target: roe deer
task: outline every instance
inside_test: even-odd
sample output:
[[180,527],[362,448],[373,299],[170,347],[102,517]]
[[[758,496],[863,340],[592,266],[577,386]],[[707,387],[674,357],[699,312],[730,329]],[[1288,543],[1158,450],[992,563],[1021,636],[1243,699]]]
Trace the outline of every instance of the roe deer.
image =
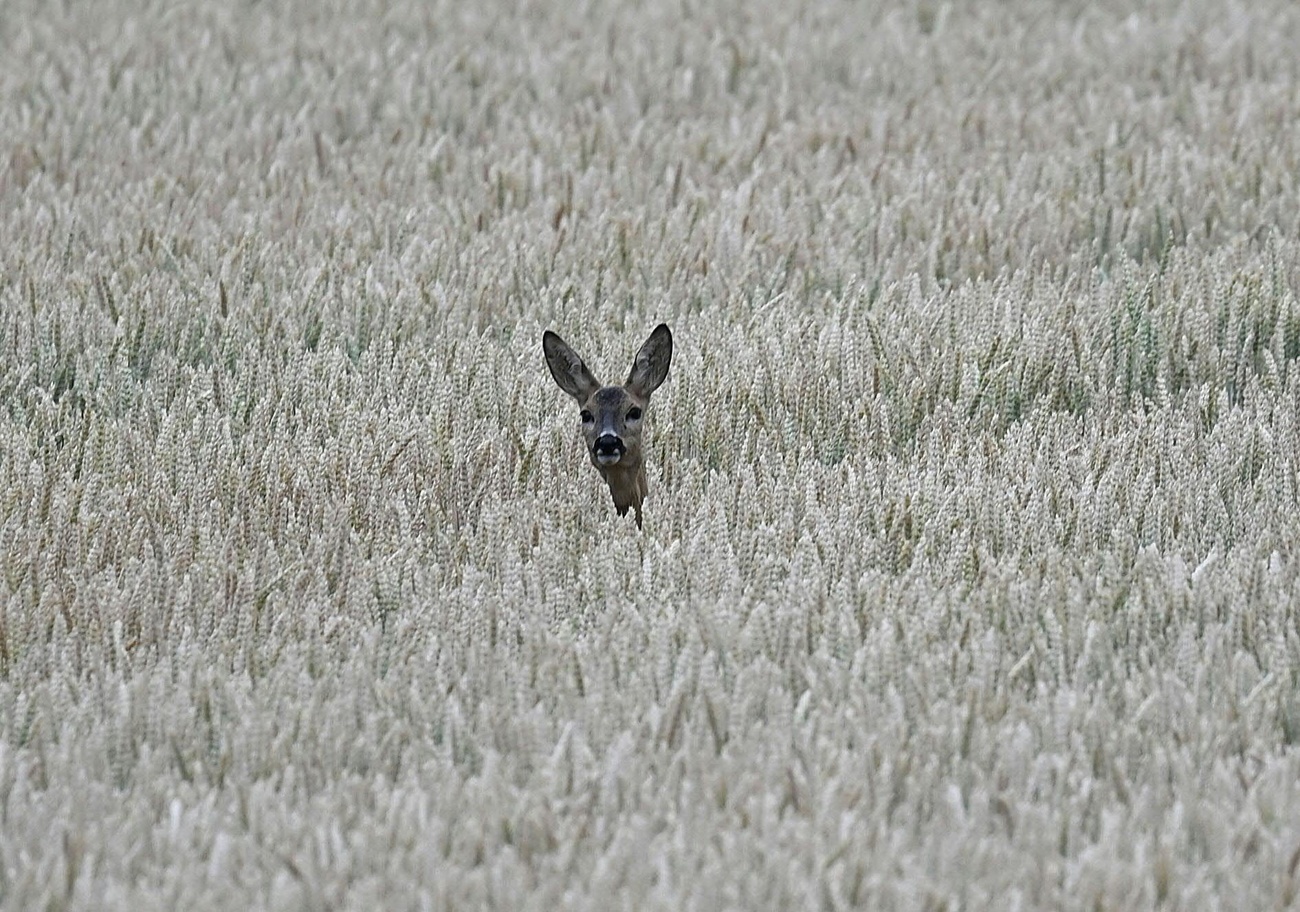
[[642,445],[643,419],[651,394],[666,380],[674,346],[668,325],[659,324],[637,353],[627,381],[621,386],[602,386],[577,354],[557,335],[549,330],[544,333],[542,343],[547,366],[559,387],[575,399],[581,410],[582,430],[592,463],[608,484],[618,515],[625,516],[630,506],[634,509],[638,529],[642,524],[642,504],[648,492]]

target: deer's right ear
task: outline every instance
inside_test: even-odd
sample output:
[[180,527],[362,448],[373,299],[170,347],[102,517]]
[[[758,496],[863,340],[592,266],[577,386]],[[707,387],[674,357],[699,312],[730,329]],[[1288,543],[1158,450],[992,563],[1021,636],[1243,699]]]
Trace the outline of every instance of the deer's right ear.
[[548,330],[543,334],[542,343],[547,365],[554,379],[561,389],[582,404],[598,389],[600,385],[580,357],[556,334]]
[[625,385],[634,395],[647,399],[666,379],[670,366],[673,350],[673,341],[671,332],[666,324],[659,324],[638,352]]

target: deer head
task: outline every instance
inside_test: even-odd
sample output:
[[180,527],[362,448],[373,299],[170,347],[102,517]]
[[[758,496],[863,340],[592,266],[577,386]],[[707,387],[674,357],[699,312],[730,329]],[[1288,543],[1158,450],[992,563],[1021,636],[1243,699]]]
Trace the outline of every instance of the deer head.
[[608,485],[618,514],[624,516],[630,507],[634,509],[638,529],[642,525],[641,506],[648,492],[642,443],[645,417],[651,394],[666,380],[674,346],[668,325],[660,324],[653,331],[636,355],[626,382],[621,386],[602,386],[577,354],[556,333],[545,331],[542,341],[547,366],[559,387],[575,399],[581,411],[582,430],[591,461]]

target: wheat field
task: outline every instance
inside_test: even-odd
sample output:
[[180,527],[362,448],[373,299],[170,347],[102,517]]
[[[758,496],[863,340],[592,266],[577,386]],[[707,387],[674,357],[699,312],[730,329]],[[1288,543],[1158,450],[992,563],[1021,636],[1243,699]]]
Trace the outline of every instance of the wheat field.
[[[11,910],[912,910],[1284,909],[1300,900],[1300,9],[1288,2],[770,1],[537,2],[14,0],[0,18],[0,909]],[[541,331],[559,331],[605,381],[623,378],[638,344],[662,320],[677,337],[672,371],[649,412],[650,492],[643,531],[618,517],[581,447],[576,410],[541,360]]]

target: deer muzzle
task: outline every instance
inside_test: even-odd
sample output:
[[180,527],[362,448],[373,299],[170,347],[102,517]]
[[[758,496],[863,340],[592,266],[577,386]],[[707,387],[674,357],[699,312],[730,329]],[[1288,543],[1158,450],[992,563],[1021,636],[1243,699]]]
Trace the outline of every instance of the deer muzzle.
[[593,454],[596,460],[600,465],[605,466],[616,464],[626,452],[626,446],[618,436],[611,434],[604,434],[597,438],[593,447]]

